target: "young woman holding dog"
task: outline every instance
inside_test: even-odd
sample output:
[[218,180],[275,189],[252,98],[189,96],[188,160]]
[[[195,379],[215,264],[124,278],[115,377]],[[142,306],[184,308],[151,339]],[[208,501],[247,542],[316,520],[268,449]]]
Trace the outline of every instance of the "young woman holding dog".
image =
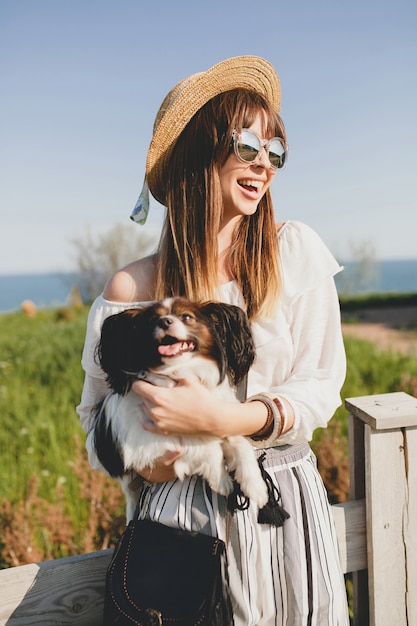
[[[325,427],[340,402],[340,390],[345,374],[345,359],[334,275],[342,269],[312,229],[298,222],[275,223],[269,186],[287,159],[287,139],[280,115],[280,85],[275,70],[267,61],[257,57],[238,57],[221,62],[204,73],[192,75],[174,87],[164,100],[157,115],[147,159],[146,183],[132,218],[143,222],[147,190],[168,209],[157,254],[137,261],[115,274],[91,309],[83,358],[86,380],[78,413],[87,432],[91,409],[107,392],[103,374],[94,361],[94,350],[104,318],[129,307],[173,295],[184,295],[194,300],[215,299],[244,307],[251,322],[258,356],[247,380],[247,400],[242,403],[224,403],[216,399],[195,379],[181,380],[174,389],[160,388],[138,380],[133,388],[142,398],[150,429],[161,434],[210,434],[222,437],[234,434],[249,436],[257,450],[266,453],[264,465],[281,495],[281,503],[289,516],[280,528],[258,523],[254,505],[234,513],[228,550],[229,572],[236,626],[344,626],[348,624],[346,597],[338,556],[337,543],[326,494],[308,443],[316,427]],[[174,450],[143,474],[147,485],[142,495],[146,515],[163,523],[225,538],[226,500],[211,491],[201,478],[192,476],[182,482],[174,479],[172,464],[177,454]],[[89,434],[87,438],[91,465],[99,469]]]

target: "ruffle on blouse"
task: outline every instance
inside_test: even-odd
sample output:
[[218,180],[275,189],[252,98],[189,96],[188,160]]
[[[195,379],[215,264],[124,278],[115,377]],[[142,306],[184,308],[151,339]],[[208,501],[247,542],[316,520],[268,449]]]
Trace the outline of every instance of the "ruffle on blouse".
[[335,275],[343,269],[315,231],[305,224],[297,221],[287,221],[279,232],[280,242],[280,252],[284,294],[290,299],[295,298],[318,285],[330,277]]

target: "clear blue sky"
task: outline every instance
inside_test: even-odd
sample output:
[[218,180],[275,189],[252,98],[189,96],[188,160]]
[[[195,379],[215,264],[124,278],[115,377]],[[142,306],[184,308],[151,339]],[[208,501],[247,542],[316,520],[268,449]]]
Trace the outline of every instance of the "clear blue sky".
[[[179,80],[231,56],[254,54],[267,58],[276,67],[282,84],[282,115],[289,135],[290,156],[287,168],[274,179],[273,190],[277,219],[298,219],[313,226],[338,258],[348,258],[352,242],[371,242],[379,258],[417,258],[417,3],[413,0],[285,0],[246,1],[198,0],[0,0],[0,273],[37,272],[73,269],[71,238],[80,237],[88,226],[98,233],[128,219],[141,186],[154,115],[167,91]],[[154,201],[146,231],[160,228],[162,210]]]

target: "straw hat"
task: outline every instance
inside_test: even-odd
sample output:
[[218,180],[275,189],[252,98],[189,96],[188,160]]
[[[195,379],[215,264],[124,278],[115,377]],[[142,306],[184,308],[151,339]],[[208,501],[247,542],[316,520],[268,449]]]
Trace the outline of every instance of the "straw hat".
[[273,107],[278,113],[280,108],[280,83],[275,70],[269,62],[257,56],[239,56],[222,61],[204,72],[194,74],[179,82],[167,95],[161,105],[156,117],[146,163],[146,179],[144,188],[131,217],[140,223],[144,223],[146,215],[142,217],[143,209],[144,190],[147,194],[147,185],[152,194],[161,204],[165,204],[166,194],[165,187],[166,167],[174,145],[182,131],[198,110],[212,98],[224,92],[237,88],[245,88],[260,93]]

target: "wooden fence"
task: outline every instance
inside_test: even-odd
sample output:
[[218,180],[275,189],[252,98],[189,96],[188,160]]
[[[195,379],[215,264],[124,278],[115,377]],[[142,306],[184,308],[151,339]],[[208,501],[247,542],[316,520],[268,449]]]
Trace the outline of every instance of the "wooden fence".
[[[353,573],[355,626],[417,626],[417,399],[402,392],[347,399],[346,405],[350,412],[349,423],[351,482],[351,501],[332,507],[339,541],[341,561],[344,573]],[[100,626],[101,620],[105,573],[111,554],[111,549],[90,554],[8,569],[0,571],[0,625],[17,626],[55,625]]]

